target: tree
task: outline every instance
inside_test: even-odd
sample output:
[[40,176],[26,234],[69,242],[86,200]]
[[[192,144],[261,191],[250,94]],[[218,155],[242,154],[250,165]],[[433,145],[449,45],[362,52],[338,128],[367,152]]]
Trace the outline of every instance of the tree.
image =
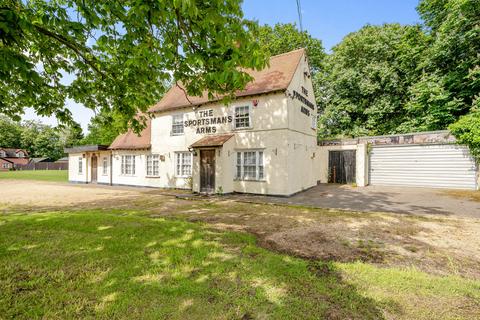
[[81,144],[93,144],[110,145],[113,141],[121,132],[121,122],[115,114],[103,112],[98,114],[92,118],[88,127],[89,132],[85,138],[81,142]]
[[1,112],[18,120],[25,107],[31,107],[40,115],[54,115],[63,123],[73,122],[72,115],[65,105],[67,97],[94,110],[111,111],[122,114],[122,131],[128,125],[138,132],[141,128],[146,116],[134,117],[157,101],[165,91],[165,80],[173,80],[182,83],[187,93],[191,95],[201,95],[205,89],[210,95],[219,94],[233,95],[236,89],[242,89],[251,78],[243,69],[248,68],[260,69],[266,65],[266,57],[254,38],[257,24],[243,18],[240,0],[194,1],[190,0],[156,1],[39,0],[35,1],[3,0],[0,6],[0,106]]
[[325,53],[321,40],[314,38],[306,31],[300,32],[297,28],[295,24],[288,23],[286,24],[278,23],[273,27],[266,25],[260,27],[258,38],[261,47],[272,55],[282,54],[300,48],[306,48],[308,54],[310,67],[314,73],[319,71],[322,67],[322,64],[326,54]]
[[472,0],[422,0],[417,8],[426,25],[429,33],[433,39],[433,43],[427,50],[425,65],[428,70],[437,74],[441,81],[443,95],[447,98],[444,104],[447,108],[453,106],[452,116],[445,124],[449,124],[458,119],[458,121],[448,127],[456,137],[458,142],[469,146],[472,154],[478,158],[480,157],[480,56],[480,34],[479,30],[480,20],[480,1]]
[[84,138],[83,131],[79,124],[75,123],[67,127],[61,128],[59,131],[60,140],[62,145],[67,148],[70,147],[74,146],[79,145]]
[[21,147],[21,142],[20,138],[21,132],[21,128],[19,123],[15,122],[8,118],[0,115],[0,147],[4,147],[19,148]]
[[387,24],[380,26],[366,26],[357,31],[346,36],[341,43],[333,48],[333,53],[326,59],[324,72],[319,72],[315,77],[315,81],[321,90],[316,91],[318,104],[322,112],[319,123],[319,133],[322,137],[344,135],[351,136],[394,133],[401,132],[403,123],[409,119],[408,111],[404,108],[410,98],[409,94],[410,86],[418,80],[421,74],[419,68],[421,54],[428,43],[428,38],[423,32],[420,26],[403,26],[399,24]]

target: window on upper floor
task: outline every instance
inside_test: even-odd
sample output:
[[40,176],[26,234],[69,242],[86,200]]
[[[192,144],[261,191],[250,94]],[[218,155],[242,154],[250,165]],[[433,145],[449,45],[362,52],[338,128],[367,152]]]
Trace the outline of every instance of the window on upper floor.
[[178,177],[190,177],[192,174],[192,153],[190,152],[176,152],[175,155],[176,159],[175,160],[175,175]]
[[25,156],[24,152],[20,151],[18,152],[16,153],[18,154],[16,154],[18,158],[23,158]]
[[153,155],[147,155],[146,162],[146,175],[152,177],[158,177],[159,175],[159,155],[157,154]]
[[171,134],[174,135],[182,135],[184,134],[183,115],[184,114],[178,114],[176,115],[172,115],[172,125]]
[[0,157],[6,157],[6,155],[5,151],[1,150],[0,151]]
[[248,150],[246,151],[238,151],[236,159],[236,178],[240,180],[264,180],[264,155],[263,151],[259,150]]
[[121,157],[121,174],[124,175],[135,175],[135,156],[133,155],[124,155],[122,156]]
[[234,110],[234,128],[236,129],[247,128],[251,128],[251,110],[250,106],[236,106]]

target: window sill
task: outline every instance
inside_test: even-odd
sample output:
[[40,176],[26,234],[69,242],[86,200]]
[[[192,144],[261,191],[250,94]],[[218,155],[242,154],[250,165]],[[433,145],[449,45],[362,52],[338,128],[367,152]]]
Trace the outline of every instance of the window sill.
[[158,178],[156,179],[160,178],[159,174],[158,176],[151,175],[147,175],[144,177],[149,179],[154,178],[152,179]]
[[170,136],[181,136],[185,135],[185,133],[170,133]]
[[235,128],[235,127],[231,130],[234,131],[240,131],[247,130],[251,130],[254,128],[252,127],[247,127]]
[[240,179],[236,178],[238,179],[234,179],[234,181],[241,182],[266,182],[266,179]]
[[175,178],[186,179],[184,178],[189,178],[192,176],[175,176]]
[[120,176],[125,177],[136,177],[136,175],[130,174],[120,174]]

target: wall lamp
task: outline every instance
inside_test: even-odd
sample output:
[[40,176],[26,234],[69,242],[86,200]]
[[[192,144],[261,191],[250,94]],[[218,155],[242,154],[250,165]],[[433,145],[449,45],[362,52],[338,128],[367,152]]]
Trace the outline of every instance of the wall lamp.
[[197,154],[196,149],[195,149],[191,147],[189,147],[188,150],[190,152],[194,155],[192,156],[197,156]]

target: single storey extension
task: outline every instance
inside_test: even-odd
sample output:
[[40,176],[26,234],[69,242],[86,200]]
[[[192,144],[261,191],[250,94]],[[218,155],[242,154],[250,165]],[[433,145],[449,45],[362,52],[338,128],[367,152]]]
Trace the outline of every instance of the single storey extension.
[[369,184],[478,189],[478,167],[465,147],[458,146],[448,132],[424,133],[317,142],[317,110],[307,56],[304,49],[300,49],[272,57],[268,67],[260,71],[248,71],[254,80],[243,90],[236,93],[236,98],[227,106],[219,99],[210,100],[206,97],[187,97],[183,89],[174,85],[157,104],[148,110],[154,115],[139,136],[130,131],[117,137],[110,146],[98,145],[73,147],[65,150],[69,155],[69,181],[76,183],[92,183],[149,187],[190,189],[200,193],[230,193],[234,192],[288,196],[322,183],[350,183],[361,187]]

